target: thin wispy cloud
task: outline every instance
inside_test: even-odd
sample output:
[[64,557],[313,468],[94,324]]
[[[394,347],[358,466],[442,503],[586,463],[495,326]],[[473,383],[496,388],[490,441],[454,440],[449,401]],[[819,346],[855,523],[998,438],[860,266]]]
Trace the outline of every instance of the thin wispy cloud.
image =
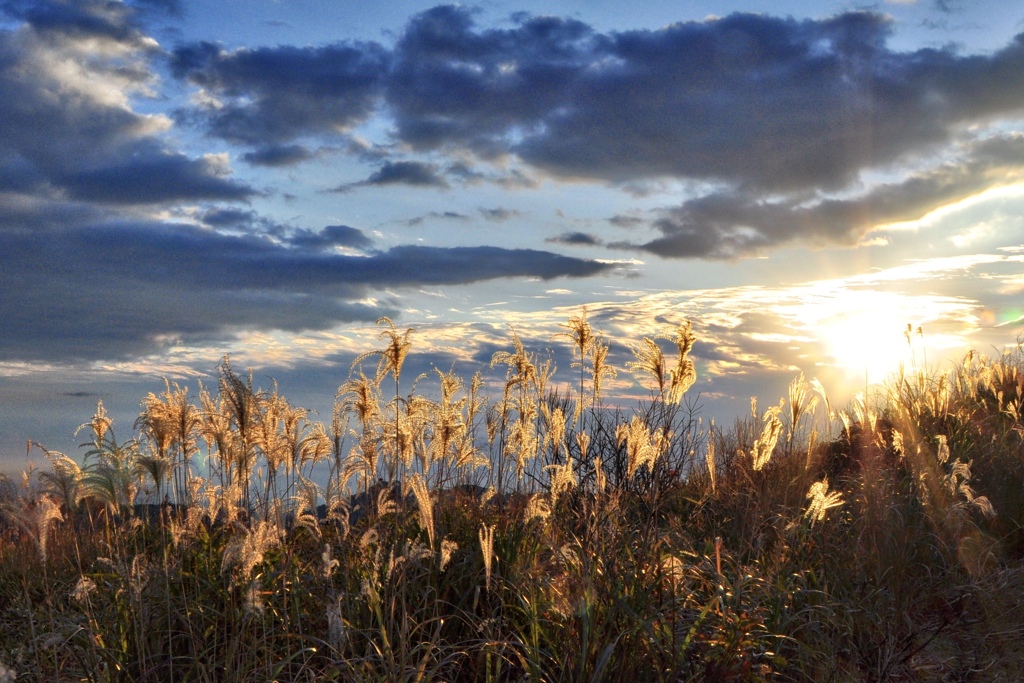
[[487,220],[493,222],[503,222],[521,216],[521,211],[499,207],[491,208],[484,208],[482,207],[477,210]]
[[349,192],[361,187],[404,185],[412,187],[448,189],[449,184],[440,173],[436,165],[414,161],[387,162],[365,180],[340,186],[334,189],[335,192]]
[[407,227],[414,227],[422,224],[428,220],[450,221],[463,222],[469,221],[470,217],[466,214],[453,211],[448,211],[440,212],[434,211],[422,216],[418,216],[402,221]]

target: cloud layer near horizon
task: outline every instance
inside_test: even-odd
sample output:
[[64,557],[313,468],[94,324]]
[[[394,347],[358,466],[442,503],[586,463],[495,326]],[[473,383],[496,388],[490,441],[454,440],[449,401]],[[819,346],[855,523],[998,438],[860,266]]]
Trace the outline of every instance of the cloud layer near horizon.
[[[0,290],[20,294],[0,300],[0,319],[6,320],[0,351],[5,360],[76,361],[153,353],[173,343],[207,341],[219,334],[241,329],[318,330],[351,321],[372,321],[385,314],[395,315],[394,305],[365,302],[375,292],[390,287],[462,284],[502,277],[581,277],[608,270],[611,266],[535,250],[488,247],[453,247],[400,246],[360,256],[324,252],[321,244],[308,245],[308,233],[295,236],[296,246],[285,246],[260,237],[226,235],[194,226],[159,223],[97,225],[61,232],[58,240],[44,232],[0,231],[0,253],[19,255],[0,271]],[[350,242],[359,236],[333,228],[324,232]]]

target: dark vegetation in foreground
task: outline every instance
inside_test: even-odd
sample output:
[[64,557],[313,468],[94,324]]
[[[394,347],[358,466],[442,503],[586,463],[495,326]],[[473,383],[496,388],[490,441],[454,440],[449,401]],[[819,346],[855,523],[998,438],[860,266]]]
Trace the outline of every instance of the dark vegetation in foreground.
[[[547,386],[552,370],[514,340],[491,364],[505,370],[504,388],[494,401],[481,397],[481,379],[436,372],[433,397],[399,391],[410,336],[384,319],[381,349],[356,361],[329,424],[311,423],[307,413],[222,363],[216,394],[201,388],[196,402],[177,384],[146,398],[132,440],[118,441],[101,405],[89,424],[84,464],[41,447],[52,467],[3,484],[3,529],[0,541],[0,681],[314,681],[1015,681],[1024,679],[1024,425],[1024,354],[1020,348],[993,360],[971,354],[950,372],[899,375],[873,396],[836,411],[817,384],[798,376],[781,402],[725,428],[702,422],[684,395],[695,379],[690,325],[676,329],[672,359],[650,338],[636,345],[630,369],[651,384],[651,398],[627,413],[602,407],[601,384],[614,373],[584,314],[564,326],[579,365],[579,386],[559,394]],[[329,474],[313,483],[313,467]]]

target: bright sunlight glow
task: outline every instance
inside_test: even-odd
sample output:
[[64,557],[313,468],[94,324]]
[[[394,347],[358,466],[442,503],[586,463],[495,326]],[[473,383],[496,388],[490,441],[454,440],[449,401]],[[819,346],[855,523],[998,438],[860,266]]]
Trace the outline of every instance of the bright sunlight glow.
[[910,357],[913,349],[914,335],[908,340],[904,333],[907,318],[890,311],[856,311],[846,314],[840,314],[824,321],[821,339],[824,355],[828,363],[838,367],[852,379],[862,379],[871,384],[883,381],[898,370],[901,363],[907,367],[915,362]]
[[[826,300],[811,301],[801,306],[798,314],[808,333],[819,341],[819,364],[836,368],[850,382],[878,383],[885,380],[898,370],[901,364],[908,368],[924,366],[924,341],[919,329],[922,319],[927,319],[929,311],[922,310],[922,298],[891,292],[876,291],[844,290],[835,292]],[[907,334],[907,324],[911,325],[909,338]]]

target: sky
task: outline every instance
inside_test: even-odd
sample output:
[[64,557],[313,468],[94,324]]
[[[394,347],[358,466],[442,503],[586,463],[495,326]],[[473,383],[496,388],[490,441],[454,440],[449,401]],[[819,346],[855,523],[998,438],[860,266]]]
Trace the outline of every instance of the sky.
[[129,437],[143,397],[172,383],[213,386],[222,357],[328,420],[333,397],[356,356],[378,346],[378,317],[414,330],[406,378],[435,367],[469,376],[510,345],[512,331],[568,378],[572,359],[558,326],[585,309],[621,371],[607,392],[625,405],[648,389],[625,370],[630,344],[691,320],[696,334],[694,406],[720,422],[747,412],[751,395],[773,404],[799,372],[819,379],[837,403],[904,366],[946,369],[970,348],[993,356],[1016,346],[1024,334],[1024,1],[774,2],[486,0],[457,6],[402,0],[382,4],[333,0],[82,0],[3,0],[0,11],[0,471],[18,472],[42,452],[25,453],[28,440],[78,456],[76,430],[103,400],[120,439]]

